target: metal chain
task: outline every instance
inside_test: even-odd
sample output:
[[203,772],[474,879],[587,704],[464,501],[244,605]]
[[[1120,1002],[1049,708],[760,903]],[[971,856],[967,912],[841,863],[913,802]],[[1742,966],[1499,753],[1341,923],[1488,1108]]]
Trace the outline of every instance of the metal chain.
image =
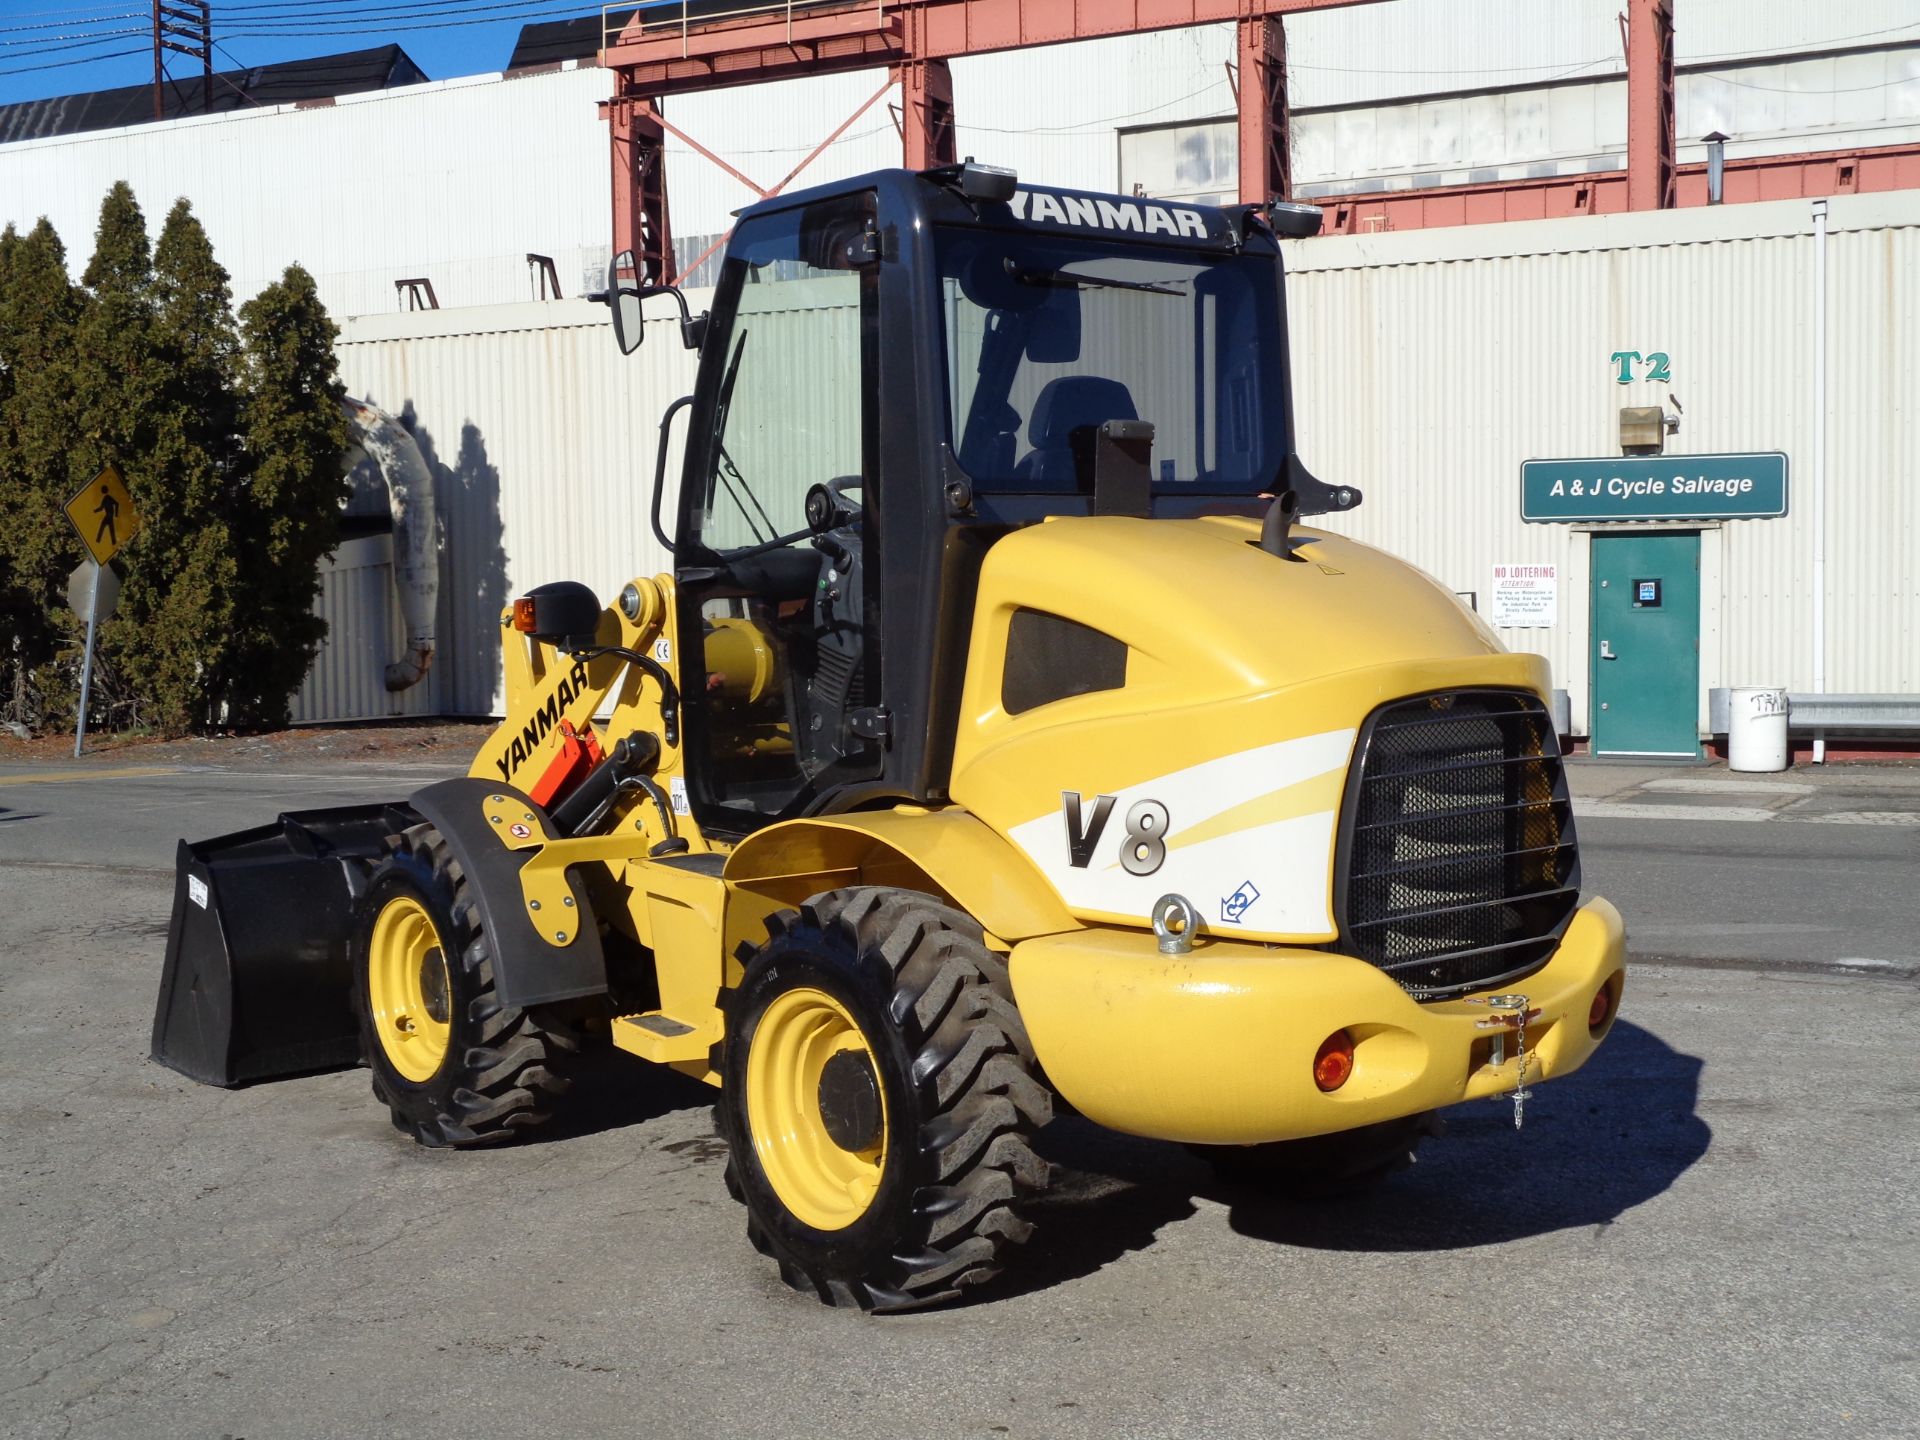
[[1530,1004],[1527,995],[1516,993],[1486,997],[1474,997],[1468,1003],[1485,1004],[1496,1014],[1478,1023],[1477,1028],[1493,1030],[1493,1064],[1503,1064],[1505,1031],[1512,1029],[1515,1035],[1516,1086],[1510,1093],[1514,1111],[1514,1127],[1523,1128],[1525,1103],[1532,1095],[1526,1084],[1531,1056],[1526,1047],[1526,1029],[1530,1016]]
[[1527,1075],[1528,1065],[1531,1057],[1526,1047],[1526,1030],[1528,1015],[1526,998],[1522,996],[1520,1003],[1516,1033],[1516,1052],[1517,1072],[1516,1087],[1511,1095],[1513,1106],[1514,1126],[1517,1131],[1523,1127],[1525,1104],[1530,1095],[1527,1085]]

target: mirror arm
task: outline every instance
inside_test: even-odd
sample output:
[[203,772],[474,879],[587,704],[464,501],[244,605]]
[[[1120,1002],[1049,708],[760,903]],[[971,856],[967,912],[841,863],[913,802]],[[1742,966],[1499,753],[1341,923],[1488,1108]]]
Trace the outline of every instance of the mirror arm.
[[704,339],[708,317],[705,313],[698,317],[693,316],[685,296],[677,286],[664,285],[643,287],[637,293],[642,300],[661,295],[670,295],[676,300],[681,316],[681,331],[684,348],[698,351]]
[[659,424],[659,435],[651,510],[651,522],[655,536],[670,556],[677,552],[674,542],[664,531],[661,520],[661,506],[673,419],[678,412],[692,404],[696,396],[690,394],[677,399],[666,408]]

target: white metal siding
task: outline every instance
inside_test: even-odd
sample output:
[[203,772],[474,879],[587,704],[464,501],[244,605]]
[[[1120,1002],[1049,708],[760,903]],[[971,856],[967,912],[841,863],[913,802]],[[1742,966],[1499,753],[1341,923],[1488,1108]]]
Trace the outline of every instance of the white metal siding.
[[666,405],[693,385],[694,357],[679,344],[677,317],[649,319],[647,343],[631,358],[617,354],[605,308],[580,301],[361,318],[345,325],[338,355],[349,392],[374,401],[408,422],[434,472],[443,533],[439,654],[434,665],[446,713],[485,714],[499,711],[499,613],[513,595],[548,580],[580,579],[609,602],[629,579],[665,570],[668,560],[652,537],[648,516],[658,420]]
[[[1523,459],[1617,454],[1617,411],[1624,405],[1684,405],[1674,454],[1783,449],[1792,463],[1789,517],[1704,528],[1701,685],[1811,685],[1811,225],[1806,203],[1784,203],[1319,240],[1289,246],[1297,418],[1302,456],[1322,478],[1361,485],[1367,503],[1333,525],[1405,557],[1486,606],[1491,566],[1509,561],[1560,565],[1559,624],[1504,632],[1509,646],[1545,652],[1584,732],[1588,662],[1586,530],[1519,520],[1518,468]],[[671,318],[649,321],[649,342],[630,360],[616,355],[602,308],[571,301],[425,316],[369,317],[348,325],[340,356],[350,387],[414,418],[438,471],[447,535],[437,703],[456,714],[497,709],[498,612],[511,593],[551,578],[582,578],[608,599],[627,578],[666,567],[646,520],[657,415],[693,382]],[[1913,564],[1920,519],[1912,456],[1920,453],[1920,409],[1911,402],[1920,346],[1920,194],[1837,198],[1830,241],[1828,479],[1829,689],[1860,692],[1920,692],[1920,567]],[[1614,350],[1667,351],[1672,386],[1614,381]]]
[[[1554,629],[1504,631],[1508,646],[1546,653],[1584,734],[1587,697],[1587,535],[1574,527],[1520,521],[1519,466],[1527,458],[1618,455],[1618,409],[1681,400],[1685,418],[1668,451],[1700,453],[1784,450],[1790,458],[1790,515],[1782,520],[1729,522],[1704,534],[1701,685],[1811,685],[1812,243],[1809,205],[1782,203],[1315,241],[1289,246],[1297,421],[1302,458],[1321,478],[1358,484],[1368,497],[1357,513],[1327,523],[1413,560],[1453,590],[1486,593],[1495,562],[1556,563],[1560,568],[1560,619]],[[1920,428],[1910,397],[1920,353],[1920,193],[1835,199],[1830,243],[1828,445],[1828,689],[1843,692],[1914,692],[1920,666],[1911,637],[1920,632],[1913,469]],[[1608,356],[1619,349],[1670,353],[1672,385],[1618,384]]]
[[177,197],[189,198],[232,278],[236,299],[248,298],[297,261],[317,276],[324,301],[337,316],[396,310],[395,279],[430,276],[443,307],[531,297],[525,253],[553,255],[565,294],[581,294],[583,271],[596,261],[603,274],[609,221],[607,132],[594,107],[609,92],[610,74],[591,68],[512,80],[483,76],[367,94],[312,108],[285,106],[0,146],[0,223],[31,224],[44,213],[60,231],[76,274],[86,265],[103,196],[118,179],[131,183],[154,232]]
[[432,715],[442,711],[438,670],[405,692],[389,693],[384,686],[385,665],[405,653],[405,636],[392,581],[390,536],[379,535],[346,541],[324,565],[315,610],[328,624],[328,634],[292,706],[292,720],[302,723]]
[[[46,213],[66,240],[76,274],[85,264],[101,198],[114,180],[129,180],[155,226],[178,195],[191,198],[244,299],[296,261],[312,271],[336,316],[396,311],[395,279],[429,277],[443,307],[513,303],[535,294],[524,255],[552,255],[564,294],[579,295],[603,275],[610,239],[609,140],[595,106],[610,93],[610,73],[592,66],[517,78],[482,75],[345,98],[332,105],[278,107],[0,146],[0,222],[27,225]],[[1616,165],[1625,130],[1618,0],[1389,0],[1287,19],[1291,103],[1298,114],[1296,166],[1302,184],[1426,182]],[[1214,25],[962,59],[953,64],[961,153],[1013,166],[1031,180],[1110,190],[1141,181],[1156,194],[1202,194],[1149,139],[1123,170],[1120,131],[1230,118],[1233,27]],[[1913,0],[1852,0],[1841,6],[1790,0],[1683,0],[1676,42],[1681,64],[1866,47],[1870,52],[1679,79],[1681,159],[1699,159],[1697,137],[1716,127],[1735,136],[1731,154],[1904,141],[1920,133],[1920,52],[1887,49],[1920,40]],[[674,97],[665,103],[672,122],[764,187],[779,182],[886,80],[880,69]],[[720,234],[755,192],[673,138],[667,168],[674,231],[685,239]],[[900,163],[897,85],[792,182],[804,186]],[[1227,148],[1202,180],[1214,185],[1232,153]],[[1601,85],[1553,85],[1579,77],[1606,77]],[[1520,87],[1519,96],[1466,93]]]

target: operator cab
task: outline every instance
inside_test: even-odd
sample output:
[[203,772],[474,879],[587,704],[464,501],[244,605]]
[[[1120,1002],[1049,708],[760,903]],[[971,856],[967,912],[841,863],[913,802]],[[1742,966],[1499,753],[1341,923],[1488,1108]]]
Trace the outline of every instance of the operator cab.
[[706,834],[739,837],[777,818],[944,797],[979,560],[1000,534],[1055,515],[1262,514],[1283,491],[1301,495],[1303,512],[1337,507],[1293,456],[1280,250],[1267,213],[1018,187],[1012,175],[969,164],[923,174],[891,171],[767,201],[744,212],[724,254],[711,316],[683,323],[702,351],[673,534],[689,805]]

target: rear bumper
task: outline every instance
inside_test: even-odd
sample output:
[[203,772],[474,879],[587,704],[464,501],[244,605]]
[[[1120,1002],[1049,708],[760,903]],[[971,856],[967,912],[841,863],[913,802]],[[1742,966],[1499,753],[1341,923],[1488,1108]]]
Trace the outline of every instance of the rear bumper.
[[[1191,1143],[1250,1144],[1336,1132],[1514,1090],[1520,1076],[1512,1033],[1485,1028],[1492,1012],[1471,997],[1419,1005],[1390,977],[1364,961],[1323,952],[1205,938],[1186,956],[1161,956],[1151,933],[1099,928],[1027,940],[1011,952],[1011,976],[1018,1006],[1048,1078],[1067,1100],[1096,1122],[1130,1133]],[[1598,991],[1624,983],[1624,925],[1609,902],[1594,898],[1578,909],[1553,957],[1539,971],[1503,989],[1527,995],[1526,1062],[1528,1084],[1570,1073],[1586,1061],[1612,1022],[1590,1033],[1588,1013]],[[1314,1054],[1332,1032],[1345,1028],[1355,1038],[1354,1074],[1337,1092],[1321,1093],[1311,1077]]]

